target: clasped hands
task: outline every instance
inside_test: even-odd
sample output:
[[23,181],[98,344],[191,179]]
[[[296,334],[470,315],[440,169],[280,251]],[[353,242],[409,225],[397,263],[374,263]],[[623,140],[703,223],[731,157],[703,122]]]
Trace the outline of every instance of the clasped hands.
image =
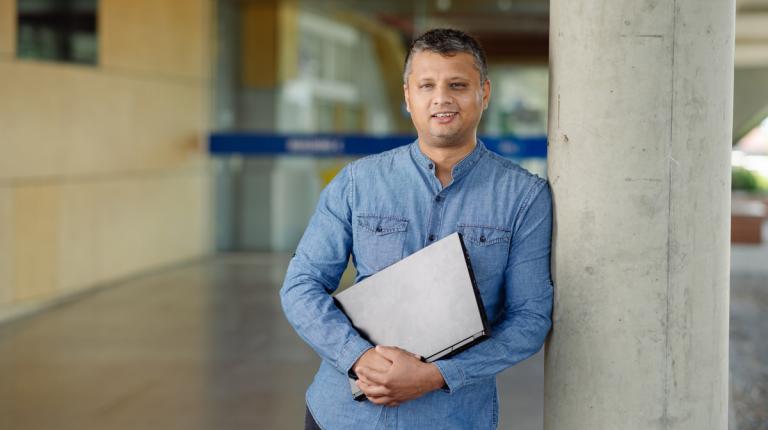
[[373,404],[396,406],[406,401],[417,398],[429,392],[443,387],[445,382],[438,368],[434,364],[422,362],[419,356],[396,347],[376,346],[363,354],[353,366],[353,370],[358,377],[356,384]]

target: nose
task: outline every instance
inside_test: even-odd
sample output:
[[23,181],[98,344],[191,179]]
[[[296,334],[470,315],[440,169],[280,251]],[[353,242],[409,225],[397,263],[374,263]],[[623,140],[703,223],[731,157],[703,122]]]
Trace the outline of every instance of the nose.
[[435,90],[434,95],[432,102],[434,106],[440,106],[449,105],[453,103],[453,99],[451,95],[448,87],[444,85],[438,85]]

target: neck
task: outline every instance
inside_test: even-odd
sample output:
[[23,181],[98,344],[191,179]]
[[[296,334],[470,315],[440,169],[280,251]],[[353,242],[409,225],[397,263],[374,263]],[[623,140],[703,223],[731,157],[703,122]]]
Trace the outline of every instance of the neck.
[[460,161],[473,151],[476,145],[476,140],[472,139],[461,145],[441,147],[424,144],[422,139],[419,139],[418,143],[421,150],[427,157],[435,163],[436,168],[435,173],[443,186],[447,185],[452,179],[451,173],[454,166]]

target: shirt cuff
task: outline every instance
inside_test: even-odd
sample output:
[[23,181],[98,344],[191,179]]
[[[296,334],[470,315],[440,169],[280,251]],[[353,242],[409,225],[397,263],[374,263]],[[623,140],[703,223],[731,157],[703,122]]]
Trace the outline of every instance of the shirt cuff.
[[433,363],[435,364],[442,375],[447,387],[443,387],[442,390],[450,393],[454,392],[465,385],[465,377],[463,373],[456,365],[456,364],[449,360],[438,360]]
[[353,374],[351,369],[354,364],[365,352],[374,347],[370,343],[359,336],[352,336],[345,344],[342,349],[336,360],[337,369],[341,372],[351,377]]

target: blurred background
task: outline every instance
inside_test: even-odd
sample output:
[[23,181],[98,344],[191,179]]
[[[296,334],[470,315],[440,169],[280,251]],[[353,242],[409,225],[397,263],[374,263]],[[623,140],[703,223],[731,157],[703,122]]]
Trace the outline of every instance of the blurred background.
[[[546,178],[549,5],[547,0],[419,0],[415,1],[289,0],[0,0],[0,429],[172,429],[300,428],[304,416],[303,394],[319,362],[283,319],[277,295],[289,258],[303,232],[322,188],[349,160],[411,142],[415,135],[402,99],[402,68],[407,46],[417,34],[434,27],[456,27],[477,36],[488,53],[494,95],[478,131],[489,148]],[[734,105],[731,322],[731,428],[768,430],[768,346],[762,340],[768,333],[768,146],[768,0],[737,0]],[[501,375],[501,428],[541,429],[543,420],[543,362],[541,353]]]

